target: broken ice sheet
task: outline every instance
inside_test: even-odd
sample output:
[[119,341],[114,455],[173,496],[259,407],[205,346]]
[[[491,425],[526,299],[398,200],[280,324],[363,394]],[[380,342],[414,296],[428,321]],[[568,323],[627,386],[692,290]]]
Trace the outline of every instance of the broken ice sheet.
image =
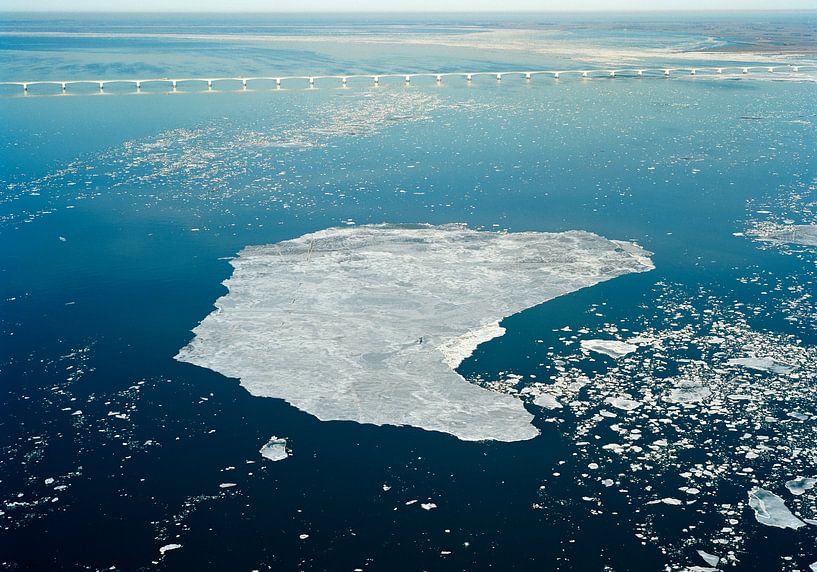
[[786,488],[794,495],[798,496],[803,494],[807,491],[812,489],[817,483],[817,478],[801,477],[797,477],[797,478],[790,480],[785,483]]
[[793,515],[780,497],[762,488],[755,488],[748,493],[750,506],[754,511],[756,520],[762,524],[773,527],[797,529],[805,525],[805,523]]
[[705,385],[701,383],[687,380],[682,380],[666,395],[664,399],[669,402],[685,405],[690,405],[699,403],[707,399],[712,393],[710,389]]
[[556,297],[621,275],[653,269],[647,253],[635,244],[611,241],[592,233],[573,231],[558,233],[523,232],[515,233],[482,232],[455,225],[369,225],[328,229],[276,244],[245,248],[232,263],[235,271],[225,283],[230,292],[216,302],[217,309],[201,322],[191,343],[175,357],[238,379],[251,394],[281,398],[323,420],[350,420],[373,424],[408,425],[452,434],[462,440],[526,440],[539,434],[519,397],[492,391],[467,381],[451,367],[473,351],[476,345],[504,332],[498,324],[503,318]]
[[736,365],[759,371],[764,371],[783,374],[789,373],[795,369],[786,364],[777,361],[769,357],[756,357],[755,356],[740,358],[733,358],[726,361],[730,365]]
[[280,461],[288,458],[290,454],[287,448],[287,439],[274,436],[272,436],[268,442],[259,450],[260,454],[265,458],[271,461]]
[[623,341],[615,340],[591,339],[593,340],[581,340],[581,348],[587,350],[606,355],[615,359],[622,357],[637,350],[638,346]]

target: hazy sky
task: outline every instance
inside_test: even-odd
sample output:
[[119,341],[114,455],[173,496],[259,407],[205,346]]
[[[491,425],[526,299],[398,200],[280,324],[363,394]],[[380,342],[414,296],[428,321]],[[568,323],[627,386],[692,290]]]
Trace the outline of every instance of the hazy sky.
[[29,11],[33,10],[84,11],[219,11],[227,12],[240,11],[374,11],[499,11],[503,12],[514,11],[641,10],[681,10],[720,9],[724,10],[749,9],[817,9],[817,0],[652,0],[646,4],[643,0],[506,0],[499,3],[495,0],[386,0],[249,0],[0,0],[0,10]]

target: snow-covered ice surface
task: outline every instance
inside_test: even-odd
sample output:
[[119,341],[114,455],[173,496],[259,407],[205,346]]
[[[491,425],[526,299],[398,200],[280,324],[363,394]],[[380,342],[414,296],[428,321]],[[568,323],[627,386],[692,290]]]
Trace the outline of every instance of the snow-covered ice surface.
[[282,461],[290,456],[287,445],[287,439],[274,436],[259,450],[261,456],[271,461]]
[[797,529],[805,525],[805,523],[793,515],[781,498],[767,490],[760,488],[756,488],[748,493],[749,497],[749,505],[754,511],[757,521],[768,526],[783,528]]
[[788,373],[792,371],[791,367],[785,364],[778,362],[770,357],[753,357],[733,358],[727,361],[728,364],[742,366],[751,369],[776,373]]
[[772,224],[758,225],[748,233],[759,240],[774,243],[782,243],[797,244],[807,246],[817,246],[817,224],[790,225],[784,224]]
[[525,440],[538,434],[522,401],[515,396],[491,391],[468,382],[452,369],[480,343],[504,332],[497,324],[501,319],[556,297],[625,274],[653,269],[646,252],[634,245],[623,245],[587,232],[540,233],[536,232],[506,233],[482,232],[455,225],[375,225],[329,229],[277,244],[245,248],[232,263],[235,272],[225,283],[230,292],[216,302],[216,309],[194,330],[195,338],[175,357],[237,379],[253,395],[281,398],[323,420],[351,420],[379,425],[408,425],[452,434],[463,440]]
[[581,347],[587,350],[606,355],[615,359],[624,356],[637,350],[639,346],[617,340],[609,340],[595,339],[593,340],[581,340]]
[[798,477],[788,481],[784,484],[791,494],[799,496],[814,488],[817,483],[817,478],[803,477]]

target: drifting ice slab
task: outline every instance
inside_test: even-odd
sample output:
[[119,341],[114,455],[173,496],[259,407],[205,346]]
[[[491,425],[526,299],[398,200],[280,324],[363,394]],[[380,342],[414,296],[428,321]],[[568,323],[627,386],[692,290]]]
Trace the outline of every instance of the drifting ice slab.
[[453,369],[481,343],[505,332],[497,323],[505,317],[553,298],[625,274],[653,269],[647,252],[632,243],[615,242],[580,230],[561,233],[501,233],[473,231],[461,225],[372,225],[329,229],[273,245],[246,247],[233,262],[234,274],[224,283],[230,292],[215,302],[216,309],[194,329],[195,337],[175,358],[234,377],[253,395],[281,398],[323,420],[348,420],[379,425],[407,425],[451,434],[461,439],[512,441],[528,439],[538,434],[522,401],[515,396],[493,392],[468,382]]

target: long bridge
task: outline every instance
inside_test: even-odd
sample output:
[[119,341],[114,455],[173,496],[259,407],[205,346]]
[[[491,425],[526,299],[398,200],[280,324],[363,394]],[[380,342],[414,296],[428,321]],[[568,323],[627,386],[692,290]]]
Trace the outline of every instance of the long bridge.
[[210,91],[218,84],[236,83],[243,89],[266,82],[273,83],[276,89],[282,89],[285,82],[289,86],[295,84],[314,90],[318,81],[336,80],[341,88],[356,80],[364,80],[378,86],[383,81],[396,78],[408,85],[416,78],[431,78],[439,84],[448,78],[458,78],[470,83],[480,76],[489,76],[500,82],[506,75],[531,80],[537,75],[558,79],[569,76],[582,78],[603,77],[668,77],[681,74],[686,75],[763,74],[785,72],[797,74],[807,70],[816,70],[817,66],[808,64],[800,65],[786,64],[781,65],[721,66],[596,69],[508,71],[450,72],[439,73],[426,72],[380,74],[288,75],[275,76],[195,77],[129,79],[92,79],[13,81],[0,81],[0,86],[19,86],[25,94],[34,86],[55,86],[59,93],[67,93],[71,86],[89,85],[99,92],[104,92],[107,86],[129,84],[138,92],[146,86],[164,86],[174,92],[182,84],[198,84]]

